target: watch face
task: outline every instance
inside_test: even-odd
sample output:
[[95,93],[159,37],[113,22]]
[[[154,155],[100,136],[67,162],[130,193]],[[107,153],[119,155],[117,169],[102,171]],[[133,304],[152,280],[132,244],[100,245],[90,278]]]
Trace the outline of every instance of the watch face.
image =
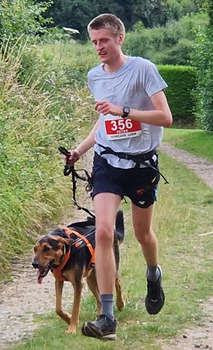
[[125,114],[129,114],[130,112],[130,108],[125,106],[123,109],[123,111]]

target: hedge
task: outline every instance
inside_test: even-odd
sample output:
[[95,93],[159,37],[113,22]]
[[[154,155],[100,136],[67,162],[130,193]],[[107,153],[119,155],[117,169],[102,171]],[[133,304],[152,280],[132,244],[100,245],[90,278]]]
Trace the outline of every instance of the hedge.
[[175,123],[184,124],[195,124],[196,117],[195,119],[197,100],[196,93],[197,85],[196,72],[194,68],[187,66],[158,65],[159,72],[164,79],[167,83],[168,87],[165,92],[170,108],[172,112]]

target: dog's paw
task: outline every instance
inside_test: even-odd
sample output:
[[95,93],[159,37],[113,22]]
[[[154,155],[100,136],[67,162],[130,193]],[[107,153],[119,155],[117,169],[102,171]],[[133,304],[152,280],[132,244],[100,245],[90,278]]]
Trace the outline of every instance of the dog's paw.
[[76,334],[76,327],[74,326],[72,326],[68,328],[65,332],[67,334]]
[[124,309],[125,305],[125,303],[123,299],[118,299],[120,300],[116,300],[116,304],[119,311],[122,311]]

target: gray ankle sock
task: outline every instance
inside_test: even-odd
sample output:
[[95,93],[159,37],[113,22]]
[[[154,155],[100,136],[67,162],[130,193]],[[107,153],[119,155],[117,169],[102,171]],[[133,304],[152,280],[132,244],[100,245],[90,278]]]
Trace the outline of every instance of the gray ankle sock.
[[108,317],[114,321],[114,317],[113,308],[114,298],[112,294],[101,294],[100,297],[100,299],[102,307],[102,314],[106,315]]
[[146,275],[148,280],[154,282],[156,282],[159,277],[161,274],[161,269],[158,265],[154,266],[149,266],[148,264],[147,268],[147,272]]

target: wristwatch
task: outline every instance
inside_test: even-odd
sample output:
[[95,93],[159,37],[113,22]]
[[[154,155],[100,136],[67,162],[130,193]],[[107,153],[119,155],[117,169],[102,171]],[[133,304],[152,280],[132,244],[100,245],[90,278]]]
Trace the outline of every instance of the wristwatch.
[[123,109],[123,113],[122,118],[127,118],[129,113],[130,113],[130,108],[128,106],[124,106]]

